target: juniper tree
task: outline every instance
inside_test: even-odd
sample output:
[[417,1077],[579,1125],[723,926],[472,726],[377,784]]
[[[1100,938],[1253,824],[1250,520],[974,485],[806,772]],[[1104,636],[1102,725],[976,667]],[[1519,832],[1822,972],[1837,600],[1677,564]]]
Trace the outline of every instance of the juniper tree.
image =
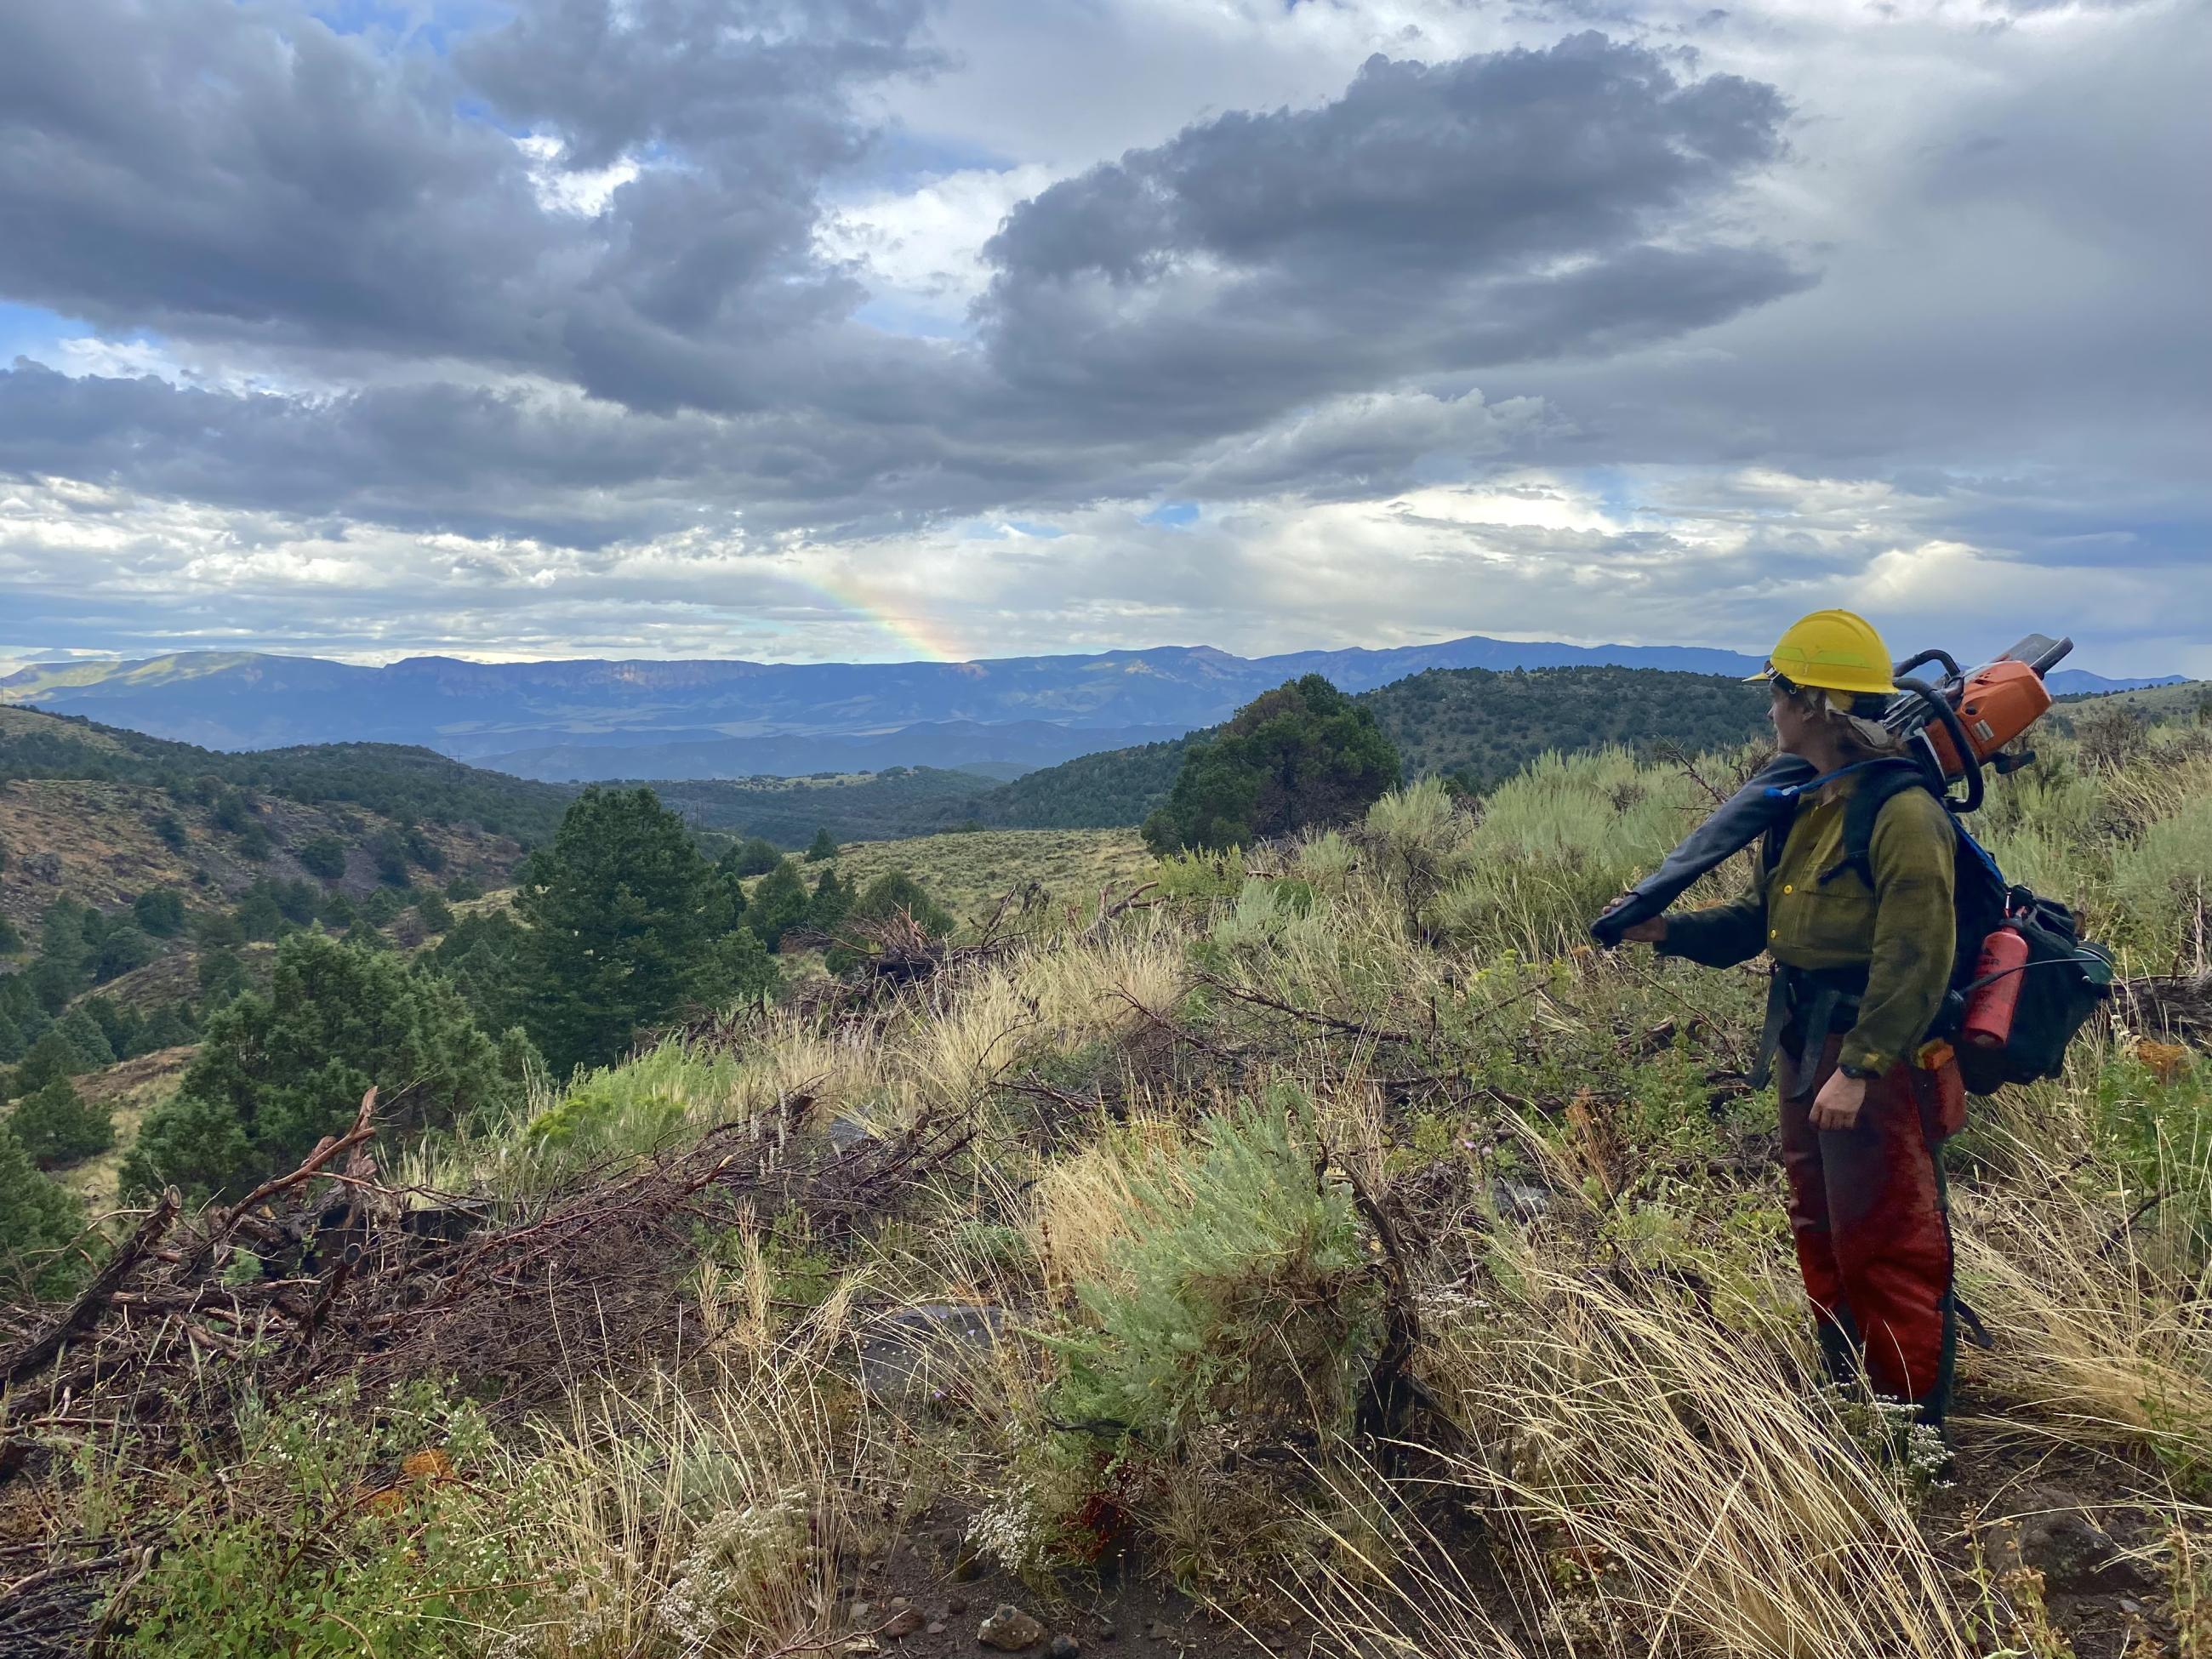
[[7,1119],[7,1125],[27,1156],[41,1170],[58,1169],[100,1153],[113,1146],[115,1137],[110,1109],[85,1101],[68,1076],[58,1076],[17,1103]]
[[767,988],[774,975],[763,957],[736,937],[730,887],[699,854],[683,822],[647,788],[624,790],[592,787],[573,803],[550,844],[532,854],[521,876],[515,908],[530,930],[524,947],[527,1029],[556,1073],[619,1057],[640,1030],[660,1024],[690,1006],[710,1006]]
[[389,953],[367,951],[313,932],[289,936],[279,947],[268,993],[246,992],[210,1020],[204,1042],[173,1099],[149,1112],[123,1172],[126,1188],[143,1191],[173,1183],[196,1196],[229,1196],[302,1159],[321,1137],[343,1132],[371,1085],[379,1089],[386,1126],[435,1131],[464,1121],[493,1121],[520,1101],[528,1048],[518,1032],[496,1041],[481,1029],[451,986]]
[[1168,802],[1146,819],[1143,834],[1153,850],[1163,854],[1190,848],[1225,848],[1341,820],[1364,809],[1398,781],[1401,767],[1397,750],[1369,711],[1316,673],[1283,684],[1240,709],[1213,741],[1193,744],[1187,751]]

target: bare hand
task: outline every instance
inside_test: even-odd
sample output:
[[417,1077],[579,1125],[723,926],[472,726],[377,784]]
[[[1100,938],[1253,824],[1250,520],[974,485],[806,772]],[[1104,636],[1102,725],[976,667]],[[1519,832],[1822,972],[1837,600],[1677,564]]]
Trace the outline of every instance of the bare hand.
[[1623,930],[1621,936],[1625,941],[1657,945],[1664,941],[1668,930],[1667,920],[1663,915],[1636,923]]
[[1869,1079],[1852,1077],[1838,1069],[1832,1073],[1818,1093],[1810,1115],[1810,1121],[1818,1131],[1848,1131],[1856,1127],[1868,1090]]

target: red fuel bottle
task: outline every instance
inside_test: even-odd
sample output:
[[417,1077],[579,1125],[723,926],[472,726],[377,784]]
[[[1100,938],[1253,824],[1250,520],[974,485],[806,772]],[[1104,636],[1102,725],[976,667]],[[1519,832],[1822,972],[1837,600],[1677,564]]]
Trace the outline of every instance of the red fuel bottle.
[[1981,1049],[2002,1048],[2008,1039],[2029,951],[2027,942],[2018,928],[2007,925],[1988,934],[1975,973],[1977,986],[1968,998],[1961,1030],[1963,1042]]

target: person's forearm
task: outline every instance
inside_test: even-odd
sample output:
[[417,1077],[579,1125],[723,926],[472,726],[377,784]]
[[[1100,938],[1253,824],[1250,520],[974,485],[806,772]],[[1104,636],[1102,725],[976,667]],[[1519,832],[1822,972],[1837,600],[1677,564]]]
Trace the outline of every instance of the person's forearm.
[[1710,968],[1729,968],[1759,955],[1766,945],[1765,911],[1762,896],[1755,893],[1730,903],[1686,913],[1669,915],[1666,919],[1666,934],[1656,948],[1664,955],[1677,956]]

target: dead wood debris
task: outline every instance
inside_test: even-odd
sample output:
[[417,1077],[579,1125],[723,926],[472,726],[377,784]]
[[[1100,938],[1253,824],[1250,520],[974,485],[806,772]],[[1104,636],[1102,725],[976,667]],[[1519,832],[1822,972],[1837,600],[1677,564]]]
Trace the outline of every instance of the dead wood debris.
[[2143,1031],[2160,1031],[2184,1043],[2201,1048],[2212,1048],[2212,972],[2171,976],[2150,976],[2126,980],[2118,989],[2118,999],[2132,1025]]
[[[798,1208],[820,1235],[833,1237],[897,1207],[902,1191],[968,1143],[967,1126],[925,1120],[903,1134],[837,1150],[796,1133],[812,1100],[796,1094],[769,1115],[716,1128],[697,1143],[615,1176],[584,1179],[560,1195],[502,1211],[489,1200],[384,1186],[357,1150],[374,1130],[374,1091],[352,1130],[243,1202],[180,1220],[174,1194],[164,1194],[82,1295],[0,1358],[10,1429],[18,1437],[52,1414],[149,1424],[205,1388],[207,1352],[231,1358],[232,1383],[296,1389],[343,1373],[375,1378],[448,1373],[511,1393],[559,1388],[656,1333],[696,1256],[699,1235]],[[349,1149],[356,1152],[343,1176],[327,1167]]]
[[[38,1459],[47,1437],[131,1435],[155,1453],[189,1422],[214,1423],[249,1389],[266,1398],[355,1376],[368,1387],[423,1376],[453,1376],[504,1415],[549,1401],[587,1376],[613,1375],[650,1358],[681,1365],[708,1340],[699,1323],[681,1317],[686,1282],[706,1237],[798,1210],[817,1238],[836,1237],[900,1208],[906,1192],[969,1145],[969,1123],[925,1118],[905,1133],[839,1149],[799,1132],[814,1101],[805,1093],[631,1169],[580,1176],[553,1197],[516,1204],[383,1185],[364,1149],[375,1127],[373,1090],[348,1134],[326,1140],[300,1168],[236,1203],[185,1218],[174,1192],[162,1194],[76,1301],[12,1328],[0,1360],[0,1486]],[[103,1540],[106,1553],[85,1561],[57,1547],[43,1566],[0,1577],[0,1653],[79,1652],[88,1616],[125,1557]]]

